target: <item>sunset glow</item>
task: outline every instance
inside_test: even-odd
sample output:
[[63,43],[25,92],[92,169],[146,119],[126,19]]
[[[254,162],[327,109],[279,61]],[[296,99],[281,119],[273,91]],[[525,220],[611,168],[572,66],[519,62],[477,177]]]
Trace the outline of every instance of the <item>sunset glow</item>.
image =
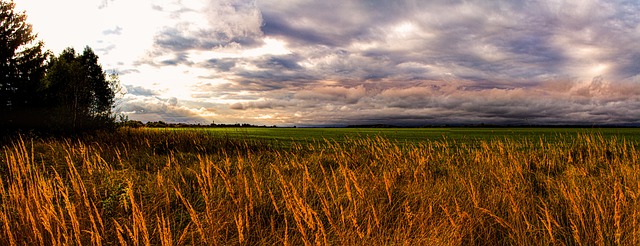
[[118,110],[134,120],[197,123],[241,123],[290,126],[316,126],[360,124],[432,125],[439,124],[640,124],[640,17],[640,3],[633,1],[540,1],[523,3],[510,1],[354,1],[196,0],[184,1],[164,0],[142,1],[105,0],[18,0],[15,7],[28,13],[28,21],[48,49],[57,54],[69,46],[81,51],[87,44],[96,51],[105,70],[118,73],[127,93],[119,99]]

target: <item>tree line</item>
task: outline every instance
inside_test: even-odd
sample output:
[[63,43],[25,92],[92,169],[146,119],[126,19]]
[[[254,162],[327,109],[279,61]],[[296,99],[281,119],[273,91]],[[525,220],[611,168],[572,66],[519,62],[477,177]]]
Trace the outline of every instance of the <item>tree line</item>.
[[27,16],[24,12],[17,12],[13,1],[0,0],[0,129],[4,129],[3,133],[34,130],[41,132],[64,133],[77,133],[85,131],[113,127],[115,123],[115,116],[112,111],[114,106],[115,94],[118,89],[119,83],[116,75],[106,75],[98,61],[98,57],[89,46],[79,54],[72,48],[67,48],[57,56],[44,49],[44,42],[36,40],[37,35],[32,32],[32,26],[26,22]]

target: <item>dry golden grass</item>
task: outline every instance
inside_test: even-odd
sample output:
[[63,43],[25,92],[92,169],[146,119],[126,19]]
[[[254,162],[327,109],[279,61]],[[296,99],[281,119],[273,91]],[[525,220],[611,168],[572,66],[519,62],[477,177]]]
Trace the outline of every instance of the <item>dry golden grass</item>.
[[410,145],[398,145],[384,138],[351,139],[341,143],[328,141],[307,146],[295,145],[290,148],[275,148],[256,141],[228,139],[197,132],[166,133],[129,129],[77,139],[15,139],[12,144],[3,147],[0,162],[0,245],[7,245],[265,245],[545,245],[640,245],[640,178],[637,170],[640,154],[638,143],[591,134],[564,137],[563,141],[551,144],[539,139],[509,140],[488,140],[472,144],[443,140]]

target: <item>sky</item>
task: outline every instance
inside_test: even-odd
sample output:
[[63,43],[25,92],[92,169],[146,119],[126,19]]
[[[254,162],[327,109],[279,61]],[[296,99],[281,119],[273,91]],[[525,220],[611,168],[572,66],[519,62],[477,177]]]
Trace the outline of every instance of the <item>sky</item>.
[[456,124],[584,124],[640,124],[640,2],[635,0],[610,1],[604,0],[472,1],[432,0],[383,1],[241,0],[16,0],[16,8],[27,12],[28,21],[48,49],[57,55],[68,46],[79,52],[87,45],[96,52],[105,71],[118,74],[123,88],[115,110],[132,120],[195,123],[242,123],[285,126],[338,126],[362,124],[425,125]]

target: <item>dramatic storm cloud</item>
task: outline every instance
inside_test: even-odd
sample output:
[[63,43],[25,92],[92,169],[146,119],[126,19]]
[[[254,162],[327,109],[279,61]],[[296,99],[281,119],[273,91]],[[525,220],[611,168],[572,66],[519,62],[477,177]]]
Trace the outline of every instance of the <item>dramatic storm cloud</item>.
[[557,0],[533,1],[344,1],[262,0],[125,1],[121,0],[79,1],[68,0],[57,2],[39,0],[17,3],[18,8],[26,10],[31,23],[50,49],[57,53],[66,46],[91,46],[98,52],[105,69],[118,72],[128,93],[120,100],[119,109],[131,119],[176,122],[205,123],[209,122],[290,125],[394,124],[401,125],[466,124],[640,124],[640,14],[640,5],[637,1]]

